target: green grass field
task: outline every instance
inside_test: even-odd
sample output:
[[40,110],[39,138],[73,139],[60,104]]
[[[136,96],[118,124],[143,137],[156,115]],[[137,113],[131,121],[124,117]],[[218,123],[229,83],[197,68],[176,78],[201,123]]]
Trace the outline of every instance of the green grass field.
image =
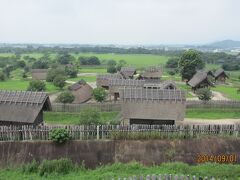
[[29,179],[40,180],[46,179],[51,180],[59,179],[60,180],[74,180],[78,179],[83,180],[109,180],[113,178],[117,179],[118,177],[125,178],[135,175],[139,176],[144,175],[160,174],[184,175],[184,176],[188,175],[200,177],[212,177],[231,180],[235,180],[239,179],[240,175],[240,165],[226,164],[203,164],[192,166],[182,163],[178,162],[174,163],[164,163],[160,165],[150,166],[144,166],[136,162],[132,162],[127,164],[120,163],[116,163],[111,165],[101,166],[93,170],[82,168],[77,168],[71,169],[68,174],[56,173],[50,173],[44,176],[40,176],[38,172],[32,172],[24,173],[21,167],[17,168],[13,168],[3,169],[0,170],[0,180],[8,180],[12,179],[17,180]]
[[[195,108],[193,109],[187,109],[186,112],[186,118],[202,119],[240,119],[240,111],[237,109],[216,109],[218,108],[213,109],[209,109],[205,108],[206,109],[199,109]],[[62,124],[64,125],[71,124],[75,125],[80,124],[81,120],[78,112],[68,113],[70,112],[44,112],[44,119],[45,123],[50,124]],[[118,114],[118,112],[101,112],[101,120],[103,124],[108,124],[115,123],[113,124],[119,123],[116,118]]]
[[[21,79],[17,80],[12,80],[0,81],[0,89],[5,90],[27,90],[27,89],[29,85],[29,80],[26,80]],[[52,83],[46,82],[46,91],[50,93],[58,92],[59,90],[59,89],[55,87]]]
[[96,76],[79,76],[75,78],[70,78],[67,80],[76,82],[82,79],[86,81],[87,82],[96,82]]
[[[45,123],[50,124],[62,124],[66,125],[69,124],[73,124],[77,125],[80,124],[81,120],[79,116],[79,113],[60,112],[44,112],[44,119]],[[103,124],[114,123],[114,121],[118,114],[118,112],[101,112],[101,121]]]
[[228,98],[234,100],[240,100],[240,94],[238,93],[237,92],[238,88],[224,85],[217,85],[216,87],[212,88],[212,90],[217,91],[222,93]]
[[240,119],[240,113],[239,109],[225,109],[211,108],[197,109],[193,108],[195,109],[187,109],[186,112],[186,118],[203,119]]

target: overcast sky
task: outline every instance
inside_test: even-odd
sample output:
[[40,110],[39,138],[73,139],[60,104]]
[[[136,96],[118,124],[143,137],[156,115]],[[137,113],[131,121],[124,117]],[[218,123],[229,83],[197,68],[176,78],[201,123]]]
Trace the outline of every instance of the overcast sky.
[[240,40],[240,0],[0,0],[0,42],[13,43],[63,43],[96,44],[172,44],[195,43],[207,43],[215,41],[227,39]]

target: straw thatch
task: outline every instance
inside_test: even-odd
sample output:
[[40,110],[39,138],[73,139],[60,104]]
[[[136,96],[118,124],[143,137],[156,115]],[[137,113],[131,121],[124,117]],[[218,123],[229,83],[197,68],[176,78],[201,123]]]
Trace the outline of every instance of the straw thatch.
[[142,87],[146,88],[161,89],[177,89],[177,86],[175,82],[170,80],[166,81],[165,81],[161,83],[148,83],[144,84],[144,86]]
[[93,88],[83,80],[82,80],[78,82],[70,86],[69,85],[69,90],[71,91],[75,98],[73,102],[73,103],[78,104],[83,103],[91,99],[93,90]]
[[120,97],[122,101],[121,106],[123,119],[125,119],[124,124],[150,124],[148,125],[155,124],[174,124],[175,121],[184,119],[185,110],[186,96],[184,91],[178,90],[172,89],[174,90],[164,89],[150,89],[138,88],[129,87],[125,88],[120,88]]
[[49,97],[47,93],[43,92],[20,91],[8,91],[0,90],[0,124],[9,125],[16,124],[14,125],[21,124],[38,124],[43,122],[43,110],[51,110],[51,106]]
[[31,71],[33,80],[34,79],[41,80],[45,80],[47,76],[47,71],[49,70],[45,69],[32,69]]
[[221,68],[217,70],[214,75],[215,77],[215,81],[218,82],[225,82],[226,78],[230,78],[228,76],[222,68]]
[[121,75],[126,79],[133,79],[133,77],[136,73],[136,69],[132,67],[122,67],[120,71]]
[[142,78],[145,79],[151,78],[153,79],[157,78],[160,79],[163,73],[163,69],[160,67],[149,67],[145,69],[145,70],[141,75]]
[[98,74],[96,79],[96,83],[97,87],[102,87],[108,89],[109,89],[110,79],[123,79],[123,77],[120,73],[117,73],[113,74]]
[[208,75],[210,75],[212,74],[208,71],[198,71],[192,78],[188,83],[193,89],[204,87],[213,86],[213,85],[208,79]]

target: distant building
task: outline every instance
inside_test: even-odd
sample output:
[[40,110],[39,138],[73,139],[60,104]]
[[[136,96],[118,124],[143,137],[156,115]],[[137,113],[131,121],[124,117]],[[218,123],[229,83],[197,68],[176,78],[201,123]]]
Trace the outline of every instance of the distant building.
[[133,79],[133,78],[136,73],[136,69],[132,67],[122,67],[120,71],[121,75],[125,78],[123,79]]
[[91,99],[93,90],[93,88],[83,80],[82,80],[78,82],[69,86],[69,90],[71,91],[75,98],[73,102],[74,103],[78,104],[83,103]]
[[213,78],[214,76],[212,72],[210,71],[202,70],[204,71],[198,71],[192,78],[188,83],[188,85],[190,85],[194,91],[197,89],[206,87],[213,86],[213,84],[210,80],[210,78]]
[[157,124],[173,124],[177,121],[184,120],[185,113],[185,109],[186,97],[185,92],[180,90],[158,89],[148,89],[140,88],[129,87],[120,89],[120,94],[122,110],[122,115],[124,120],[124,124],[146,124],[150,125]]
[[8,91],[0,90],[0,125],[37,125],[43,123],[43,111],[47,111],[51,110],[51,105],[49,97],[46,92],[42,92],[20,91]]
[[218,69],[215,73],[214,75],[216,83],[225,83],[226,79],[226,78],[230,78],[228,76],[223,69]]
[[97,87],[102,87],[106,89],[109,89],[109,84],[111,79],[123,79],[123,77],[120,73],[116,73],[114,74],[98,74],[96,79],[96,83]]
[[160,67],[150,67],[146,68],[144,72],[141,74],[140,75],[138,79],[145,80],[147,84],[148,83],[159,83],[161,78],[163,74],[163,69]]
[[32,79],[39,80],[46,80],[47,74],[48,69],[32,69],[31,71],[32,75]]

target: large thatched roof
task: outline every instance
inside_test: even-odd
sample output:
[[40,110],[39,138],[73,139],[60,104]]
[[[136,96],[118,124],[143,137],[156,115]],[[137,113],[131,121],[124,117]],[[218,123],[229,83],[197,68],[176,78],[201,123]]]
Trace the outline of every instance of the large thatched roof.
[[214,75],[216,79],[217,78],[219,78],[217,77],[223,74],[225,77],[228,77],[224,70],[221,68],[217,70]]
[[161,78],[161,77],[163,73],[163,69],[160,67],[156,67],[152,66],[154,67],[149,67],[145,69],[145,70],[140,76],[143,78]]
[[35,79],[41,80],[45,80],[47,76],[47,71],[49,70],[45,69],[33,69],[31,70],[32,76],[32,78]]
[[191,87],[195,87],[199,85],[200,84],[205,81],[209,83],[207,84],[211,85],[213,84],[209,81],[208,80],[208,75],[210,74],[209,71],[198,71],[192,78],[188,83]]
[[120,72],[125,79],[127,79],[132,78],[135,73],[136,75],[136,69],[132,67],[122,67],[120,71]]
[[142,87],[145,83],[145,80],[140,80],[124,79],[110,79],[109,82],[109,86],[138,86]]
[[177,89],[177,86],[175,82],[170,80],[166,80],[168,81],[164,81],[160,83],[148,83],[144,84],[144,88],[150,88],[165,89]]
[[109,85],[110,78],[111,79],[123,79],[123,76],[118,72],[119,73],[111,74],[98,74],[96,80],[96,84],[99,88],[99,86],[105,87],[108,87]]
[[73,102],[74,103],[83,103],[89,100],[89,98],[90,100],[92,95],[93,89],[93,88],[83,80],[80,80],[80,81],[70,86],[69,85],[69,89],[73,94],[75,98]]
[[129,87],[125,87],[127,88],[121,88],[120,91],[120,98],[123,100],[128,100],[126,99],[133,100],[139,100],[137,99],[144,100],[171,100],[180,101],[184,101],[186,100],[186,96],[184,91],[180,90],[158,89],[148,89]]
[[8,122],[29,123],[34,123],[41,110],[51,110],[51,106],[48,94],[44,92],[19,91],[8,91],[0,90],[0,122]]

